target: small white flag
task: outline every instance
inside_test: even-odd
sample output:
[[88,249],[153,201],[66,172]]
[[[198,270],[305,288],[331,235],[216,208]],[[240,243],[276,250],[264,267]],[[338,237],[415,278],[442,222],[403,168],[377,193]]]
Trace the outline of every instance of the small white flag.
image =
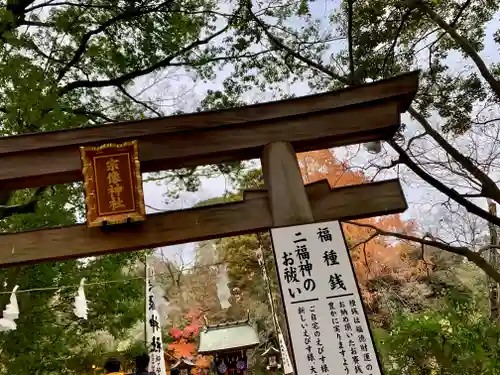
[[219,268],[219,271],[216,284],[217,291],[217,295],[222,309],[227,309],[232,305],[229,301],[231,294],[229,287],[228,288],[229,281],[227,273],[227,270],[225,266],[221,265]]
[[284,374],[290,374],[294,372],[289,355],[287,347],[285,342],[284,337],[278,325],[278,339],[281,353],[283,366]]
[[74,306],[74,313],[77,317],[82,318],[86,320],[88,319],[88,314],[87,316],[88,308],[84,290],[84,286],[85,278],[82,278],[76,295],[75,297]]
[[255,251],[257,260],[260,267],[261,265],[261,268],[264,264],[264,257],[262,249],[262,247],[260,247]]
[[3,312],[3,316],[0,320],[0,331],[5,331],[16,330],[17,326],[14,320],[18,319],[19,315],[19,312],[16,294],[18,288],[17,284],[14,288],[10,297],[10,303],[8,304]]

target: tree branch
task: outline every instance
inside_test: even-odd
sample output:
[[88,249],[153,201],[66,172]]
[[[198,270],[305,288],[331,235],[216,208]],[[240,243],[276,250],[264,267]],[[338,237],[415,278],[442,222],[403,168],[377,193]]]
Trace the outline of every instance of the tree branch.
[[229,28],[229,24],[220,30],[204,39],[193,42],[183,48],[174,54],[149,67],[133,71],[112,79],[96,81],[74,81],[61,88],[59,91],[59,97],[77,88],[101,88],[111,86],[118,86],[139,77],[153,72],[158,69],[166,67],[176,58],[195,48],[208,43],[213,39],[227,31]]
[[392,237],[421,244],[422,245],[438,248],[464,257],[473,263],[485,272],[489,276],[496,281],[500,283],[500,273],[485,260],[480,254],[465,247],[453,246],[442,242],[410,235],[399,233],[386,231],[377,227],[374,225],[349,221],[345,221],[345,223],[362,227],[369,228],[375,231],[378,235]]
[[136,8],[129,8],[124,12],[116,16],[111,18],[102,24],[97,28],[86,33],[82,38],[80,42],[79,46],[75,52],[72,59],[62,68],[57,77],[57,81],[60,81],[71,68],[73,66],[77,63],[85,52],[87,48],[87,44],[92,36],[100,33],[106,30],[106,29],[120,21],[122,21],[157,11],[167,4],[171,4],[174,0],[168,0],[152,8],[147,8],[140,11]]
[[490,177],[480,169],[468,158],[461,153],[441,136],[432,126],[424,116],[410,105],[408,111],[423,127],[427,134],[429,134],[444,151],[454,159],[467,171],[479,181],[482,187],[482,194],[487,197],[493,199],[498,203],[500,203],[500,191],[494,181],[492,181]]
[[384,58],[383,64],[382,67],[382,73],[384,73],[390,55],[394,55],[395,50],[397,42],[406,22],[408,19],[413,9],[408,9],[404,14],[402,18],[399,26],[396,32],[395,36],[391,45]]
[[5,6],[7,11],[9,11],[12,15],[12,20],[3,22],[0,25],[0,40],[6,41],[5,35],[3,35],[7,32],[12,31],[24,23],[25,19],[26,8],[37,0],[9,0]]
[[152,107],[145,103],[139,100],[138,100],[128,93],[122,85],[119,85],[117,86],[119,91],[128,98],[137,104],[141,105],[155,114],[159,117],[162,117],[163,115]]
[[[378,233],[374,232],[369,236],[363,240],[362,240],[358,242],[354,245],[349,248],[349,250],[353,250],[359,246],[361,245],[365,245],[373,239],[378,236]],[[349,224],[352,224],[350,221]]]
[[493,76],[480,56],[468,40],[461,36],[456,30],[456,29],[449,24],[434,11],[425,0],[411,0],[412,5],[418,8],[427,15],[439,26],[450,35],[450,36],[460,47],[473,61],[484,79],[486,80],[497,97],[500,101],[500,82]]
[[355,84],[355,68],[353,48],[354,41],[353,38],[353,4],[354,0],[348,0],[348,32],[347,30],[348,36],[348,47],[349,69],[349,80],[351,84]]
[[269,26],[262,21],[252,12],[251,8],[251,4],[249,4],[248,9],[249,13],[254,20],[266,35],[270,41],[272,45],[278,48],[287,52],[291,56],[313,68],[325,74],[334,79],[336,79],[342,83],[349,84],[349,80],[342,76],[335,73],[321,64],[318,63],[304,56],[298,52],[287,46],[278,38],[269,32]]
[[38,187],[28,202],[16,205],[0,205],[0,219],[4,219],[11,216],[15,215],[20,214],[34,213],[37,205],[41,197],[48,187]]
[[60,60],[48,55],[42,50],[40,48],[33,40],[28,40],[26,45],[27,47],[32,49],[35,53],[49,61],[61,64],[64,62]]
[[112,118],[100,112],[87,110],[82,108],[78,108],[73,110],[69,110],[67,111],[76,114],[85,116],[94,121],[95,121],[96,118],[99,118],[109,123],[117,122],[118,120]]
[[26,13],[42,8],[46,7],[67,6],[71,6],[85,8],[109,9],[112,7],[108,5],[102,5],[82,4],[71,2],[67,1],[69,2],[63,1],[65,2],[54,2],[38,4],[26,9]]
[[495,250],[500,250],[500,245],[489,244],[481,248],[476,252],[480,254],[481,254],[488,251]]
[[41,27],[45,27],[52,28],[56,26],[56,24],[54,23],[49,23],[37,21],[31,21],[23,20],[22,23],[22,25],[29,26]]
[[266,49],[261,51],[253,53],[247,53],[238,55],[226,56],[218,56],[208,59],[201,61],[188,61],[186,60],[182,61],[178,61],[174,63],[170,63],[169,66],[174,67],[197,67],[205,65],[208,63],[219,62],[225,62],[235,60],[250,59],[255,58],[261,55],[266,54],[272,51],[272,49]]
[[[460,18],[466,9],[471,4],[472,0],[467,0],[459,9],[459,10],[454,18],[450,24],[450,27],[454,28],[458,22]],[[431,49],[447,34],[446,30],[445,32],[443,32],[437,37],[435,41],[434,41],[429,45],[429,49]]]
[[477,206],[465,198],[453,189],[448,187],[438,180],[433,177],[416,164],[408,155],[402,147],[392,140],[388,142],[399,155],[400,161],[405,164],[420,178],[465,208],[469,212],[474,214],[496,225],[500,226],[500,219]]
[[485,196],[481,193],[465,193],[467,194],[462,194],[463,197],[468,198],[485,198]]

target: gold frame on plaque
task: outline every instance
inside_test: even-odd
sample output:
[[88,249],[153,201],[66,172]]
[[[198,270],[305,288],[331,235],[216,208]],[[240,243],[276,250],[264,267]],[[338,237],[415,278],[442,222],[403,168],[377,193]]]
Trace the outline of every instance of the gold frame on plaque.
[[[135,140],[117,144],[110,143],[94,147],[80,146],[80,150],[82,165],[82,172],[84,179],[84,186],[86,209],[87,227],[98,227],[107,224],[122,224],[131,221],[144,221],[146,218],[146,214],[143,189],[142,184],[142,176],[140,170],[140,164],[138,148],[138,142]],[[93,158],[88,155],[89,152],[99,152],[113,148],[132,148],[132,152],[128,151],[126,152],[133,163],[130,165],[131,181],[133,182],[132,191],[135,203],[135,211],[100,216],[97,207],[98,192],[97,191],[97,183],[95,179],[95,172],[93,162]],[[104,155],[111,157],[116,155],[111,153]]]

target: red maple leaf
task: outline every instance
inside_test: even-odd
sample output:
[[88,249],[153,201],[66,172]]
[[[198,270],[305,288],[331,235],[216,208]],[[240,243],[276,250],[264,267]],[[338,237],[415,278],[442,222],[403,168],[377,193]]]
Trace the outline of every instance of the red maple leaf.
[[181,339],[183,335],[183,331],[182,331],[179,329],[174,327],[174,328],[171,329],[170,334],[173,339],[174,337],[174,340],[179,340]]

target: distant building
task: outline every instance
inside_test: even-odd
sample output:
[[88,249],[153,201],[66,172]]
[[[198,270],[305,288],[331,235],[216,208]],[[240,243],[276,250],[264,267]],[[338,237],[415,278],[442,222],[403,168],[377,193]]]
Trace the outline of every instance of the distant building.
[[211,355],[213,358],[213,367],[218,375],[247,375],[248,371],[247,350],[257,347],[259,344],[258,332],[254,326],[250,324],[249,319],[241,321],[211,325],[207,325],[200,331],[200,341],[198,351],[199,354]]

